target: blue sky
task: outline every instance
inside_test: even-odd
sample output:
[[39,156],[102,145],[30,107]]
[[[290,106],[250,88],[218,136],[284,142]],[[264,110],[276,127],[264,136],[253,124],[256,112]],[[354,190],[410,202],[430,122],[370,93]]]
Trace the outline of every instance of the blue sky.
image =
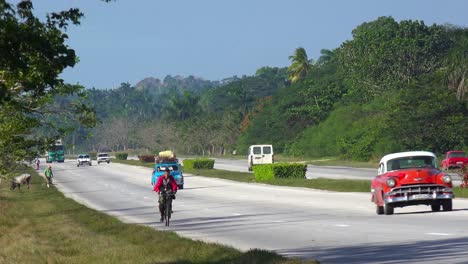
[[78,65],[65,71],[61,76],[68,82],[81,84],[88,88],[95,87],[100,89],[117,87],[121,82],[128,82],[133,85],[144,78],[149,77],[163,78],[167,75],[192,75],[211,80],[218,80],[235,75],[252,75],[261,66],[284,67],[289,65],[289,57],[297,47],[304,47],[310,58],[317,59],[321,49],[334,49],[344,41],[351,38],[351,31],[361,23],[374,20],[380,16],[391,16],[398,20],[422,20],[429,25],[434,23],[441,24],[446,23],[468,27],[468,1],[462,0],[435,1],[431,0],[362,0],[358,1],[334,0],[281,0],[172,0],[168,1],[152,0],[119,0],[109,3],[104,3],[98,0],[71,0],[69,1],[32,1],[38,14],[74,7],[79,7],[85,15],[80,26],[70,28],[68,32],[70,39],[68,43],[78,54],[80,61]]

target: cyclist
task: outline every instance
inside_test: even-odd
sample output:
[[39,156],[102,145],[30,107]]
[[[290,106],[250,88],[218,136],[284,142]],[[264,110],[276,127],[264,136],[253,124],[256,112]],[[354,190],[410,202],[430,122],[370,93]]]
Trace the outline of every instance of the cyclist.
[[48,189],[53,183],[52,182],[53,174],[52,169],[50,163],[46,168],[44,172],[44,176],[45,176],[47,183],[47,185]]
[[159,209],[161,217],[160,220],[162,222],[164,221],[164,217],[165,207],[167,195],[166,195],[168,191],[172,191],[173,195],[171,195],[170,199],[175,199],[175,194],[177,191],[177,184],[175,180],[171,174],[169,168],[166,168],[163,176],[159,177],[157,182],[154,187],[154,191],[158,193],[159,197],[158,201],[159,203]]

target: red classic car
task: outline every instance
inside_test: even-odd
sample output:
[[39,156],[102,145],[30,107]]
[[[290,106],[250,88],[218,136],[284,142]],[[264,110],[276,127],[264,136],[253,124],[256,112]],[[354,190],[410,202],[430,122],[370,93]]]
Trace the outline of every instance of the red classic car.
[[443,173],[437,169],[437,158],[432,152],[420,151],[413,151],[390,154],[383,157],[380,162],[378,170],[378,176],[374,178],[371,184],[372,202],[376,203],[376,211],[379,215],[383,214],[390,215],[394,213],[394,208],[422,204],[431,206],[432,211],[440,211],[441,207],[445,211],[452,211],[452,200],[454,197],[452,190],[452,180],[450,176]]
[[447,169],[456,168],[460,168],[464,166],[468,165],[468,157],[466,157],[465,152],[461,151],[448,151],[446,154],[445,158],[442,162],[442,169],[447,170]]

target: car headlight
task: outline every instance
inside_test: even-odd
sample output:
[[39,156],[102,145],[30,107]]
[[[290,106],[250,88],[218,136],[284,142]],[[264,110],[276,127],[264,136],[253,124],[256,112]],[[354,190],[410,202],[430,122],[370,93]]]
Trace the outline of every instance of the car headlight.
[[448,175],[444,175],[442,178],[443,182],[448,183],[450,183],[452,180],[450,176]]
[[390,187],[394,187],[396,184],[396,182],[394,178],[389,178],[388,180],[387,178],[386,184]]

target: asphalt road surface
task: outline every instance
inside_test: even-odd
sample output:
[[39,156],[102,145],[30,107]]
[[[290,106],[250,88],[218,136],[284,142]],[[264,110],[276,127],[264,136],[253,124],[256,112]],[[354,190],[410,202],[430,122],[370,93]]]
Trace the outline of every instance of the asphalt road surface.
[[150,184],[151,169],[112,163],[77,168],[74,161],[59,164],[53,163],[56,186],[68,196],[96,210],[113,215],[126,222],[146,225],[162,230],[171,230],[189,238],[230,245],[243,250],[258,248],[273,250],[284,255],[305,258],[314,258],[326,263],[468,263],[468,200],[454,199],[454,211],[433,213],[428,206],[415,206],[395,209],[395,215],[387,216],[377,216],[369,194],[357,193],[340,193],[307,189],[232,182],[226,180],[187,175],[185,179],[185,189],[178,192],[174,205],[174,213],[170,227],[165,227],[159,220],[159,214],[156,207],[157,199]]
[[[335,166],[320,166],[308,165],[306,175],[307,179],[323,177],[322,178],[342,179],[344,178],[351,179],[371,179],[377,175],[377,169],[360,168],[356,168]],[[215,159],[215,169],[229,170],[232,171],[248,172],[247,161],[248,160],[246,160]]]

